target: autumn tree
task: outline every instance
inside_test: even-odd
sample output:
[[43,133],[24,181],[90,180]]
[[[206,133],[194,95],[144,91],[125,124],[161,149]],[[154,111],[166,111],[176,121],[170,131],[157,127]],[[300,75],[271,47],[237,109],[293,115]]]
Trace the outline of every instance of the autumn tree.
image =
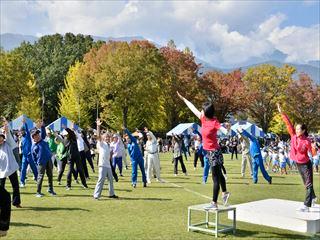
[[195,58],[190,50],[184,52],[176,49],[175,45],[173,41],[169,41],[168,46],[160,49],[161,53],[164,57],[167,63],[167,74],[164,83],[164,95],[162,101],[163,110],[164,110],[168,124],[167,128],[169,127],[171,128],[175,126],[179,123],[185,121],[194,121],[196,120],[190,111],[186,107],[184,103],[176,96],[176,91],[178,91],[184,96],[192,101],[196,104],[201,100],[198,97],[198,77],[199,65],[195,62]]
[[225,73],[217,71],[210,71],[204,74],[200,79],[200,88],[203,92],[203,96],[214,103],[216,115],[220,122],[224,122],[229,114],[234,114],[244,109],[246,106],[245,86],[242,80],[243,75],[241,70],[235,70],[229,73]]
[[288,86],[292,80],[292,74],[295,73],[295,68],[285,64],[282,68],[267,64],[256,66],[248,69],[243,79],[245,83],[246,92],[248,101],[247,106],[247,112],[250,117],[266,132],[268,132],[270,125],[276,111],[276,103],[285,99],[285,92]]
[[300,74],[298,80],[291,83],[288,88],[286,92],[286,99],[285,110],[295,123],[305,123],[310,131],[315,131],[320,129],[320,86],[315,84],[311,78],[306,74]]

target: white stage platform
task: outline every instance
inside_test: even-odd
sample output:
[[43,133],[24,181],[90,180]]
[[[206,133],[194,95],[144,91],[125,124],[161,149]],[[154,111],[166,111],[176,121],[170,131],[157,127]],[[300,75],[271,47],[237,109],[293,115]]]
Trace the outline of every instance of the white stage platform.
[[[317,204],[314,208],[310,208],[310,212],[299,212],[295,210],[303,205],[303,202],[298,202],[286,200],[276,199],[264,199],[266,200],[257,201],[236,205],[233,206],[237,208],[237,221],[241,221],[256,224],[268,226],[283,229],[306,233],[316,233],[320,232],[320,205]],[[233,220],[233,214],[228,212],[228,218]]]

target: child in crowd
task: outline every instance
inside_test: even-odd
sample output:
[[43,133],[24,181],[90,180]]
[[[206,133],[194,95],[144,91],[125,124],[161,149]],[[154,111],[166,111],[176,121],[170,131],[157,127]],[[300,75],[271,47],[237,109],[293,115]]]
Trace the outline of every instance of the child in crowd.
[[284,151],[282,148],[279,152],[279,159],[281,171],[281,175],[286,174],[287,174],[286,167],[286,160],[287,162]]
[[274,148],[272,151],[271,159],[272,163],[272,171],[274,172],[278,172],[279,170],[279,157],[278,153],[277,148]]

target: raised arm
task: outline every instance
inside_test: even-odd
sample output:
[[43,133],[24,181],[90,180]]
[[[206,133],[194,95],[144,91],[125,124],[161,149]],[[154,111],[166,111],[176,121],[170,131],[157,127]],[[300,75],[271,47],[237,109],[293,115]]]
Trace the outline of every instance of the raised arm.
[[6,120],[4,123],[4,129],[5,133],[6,141],[10,146],[12,148],[15,144],[15,142],[11,133],[9,124]]
[[124,131],[129,137],[132,142],[137,143],[137,140],[136,139],[127,128],[124,128]]
[[97,140],[100,141],[101,141],[101,137],[100,130],[102,123],[98,117],[96,121],[97,129]]
[[291,137],[293,137],[295,134],[295,130],[292,123],[291,122],[287,115],[284,113],[282,111],[280,104],[278,103],[277,105],[279,113],[281,114],[282,118],[286,125],[288,131]]
[[238,132],[243,136],[249,139],[251,140],[249,141],[256,141],[256,138],[245,130],[241,128],[242,129],[238,129]]
[[189,101],[181,95],[180,94],[177,90],[177,93],[180,99],[184,101],[184,102],[191,111],[200,119],[201,115],[201,112]]

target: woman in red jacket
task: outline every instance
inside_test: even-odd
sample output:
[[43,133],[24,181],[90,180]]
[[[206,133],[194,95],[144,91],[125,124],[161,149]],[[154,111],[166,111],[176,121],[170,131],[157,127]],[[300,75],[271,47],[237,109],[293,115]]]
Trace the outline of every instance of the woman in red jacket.
[[304,184],[306,188],[306,197],[304,202],[304,206],[298,209],[299,211],[308,212],[310,207],[316,202],[316,197],[313,186],[313,177],[312,164],[308,155],[308,152],[311,152],[311,142],[308,138],[308,133],[307,128],[305,124],[297,124],[294,128],[287,115],[283,113],[279,104],[278,104],[278,109],[281,114],[284,121],[286,125],[291,138],[290,158],[296,162],[298,170],[302,178]]

